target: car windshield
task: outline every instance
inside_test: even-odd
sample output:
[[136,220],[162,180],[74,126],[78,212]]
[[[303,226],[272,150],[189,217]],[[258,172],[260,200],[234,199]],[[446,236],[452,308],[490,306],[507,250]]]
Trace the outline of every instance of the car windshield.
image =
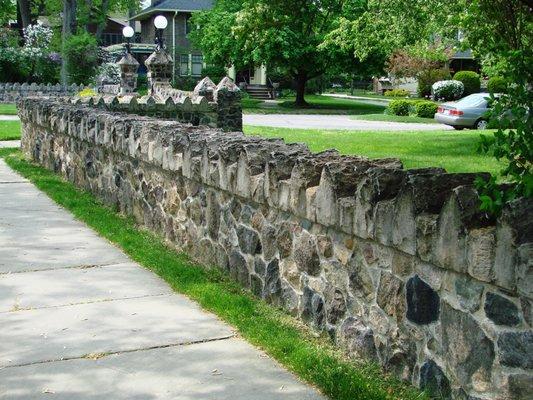
[[460,100],[456,103],[457,106],[468,107],[479,107],[486,106],[489,97],[487,94],[486,96],[477,94],[473,94],[466,97]]

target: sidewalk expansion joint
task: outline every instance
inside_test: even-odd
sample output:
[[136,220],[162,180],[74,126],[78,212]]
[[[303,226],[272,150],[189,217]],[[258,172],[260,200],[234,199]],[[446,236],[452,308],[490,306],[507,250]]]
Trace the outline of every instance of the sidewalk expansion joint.
[[114,266],[122,264],[127,263],[127,261],[117,261],[117,262],[102,264],[93,264],[85,265],[71,266],[57,267],[53,267],[38,269],[32,269],[16,271],[8,271],[4,272],[0,271],[0,276],[3,275],[14,274],[25,273],[40,272],[60,270],[79,269],[103,268],[111,266]]
[[146,347],[114,351],[109,351],[98,353],[91,353],[78,356],[73,356],[56,359],[43,360],[37,361],[4,366],[0,367],[0,371],[4,369],[44,364],[75,360],[98,360],[109,356],[125,354],[137,352],[183,346],[187,346],[206,343],[228,340],[237,336],[234,334],[224,336],[213,338],[192,341],[172,343],[167,344],[150,346]]
[[127,300],[143,299],[144,298],[159,297],[172,295],[174,293],[158,293],[154,294],[150,294],[146,295],[136,296],[117,298],[110,298],[81,302],[77,302],[65,304],[61,304],[48,306],[36,307],[17,307],[16,305],[11,309],[7,311],[0,311],[0,315],[18,312],[39,310],[50,309],[54,309],[73,306],[81,305],[94,304],[108,302]]

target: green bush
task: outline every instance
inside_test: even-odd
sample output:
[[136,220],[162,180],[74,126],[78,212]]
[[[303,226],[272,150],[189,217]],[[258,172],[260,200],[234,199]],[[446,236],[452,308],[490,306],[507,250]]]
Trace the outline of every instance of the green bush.
[[462,82],[464,86],[463,97],[474,93],[478,93],[480,90],[481,83],[479,75],[475,72],[471,71],[459,71],[454,75],[453,79]]
[[393,100],[389,103],[388,108],[389,112],[394,115],[401,116],[405,116],[409,115],[410,109],[410,108],[413,104],[413,102],[409,100],[397,99],[399,100]]
[[508,83],[506,79],[502,77],[496,76],[489,78],[487,85],[487,90],[491,93],[506,93],[508,88]]
[[98,61],[98,47],[96,38],[87,32],[70,36],[66,41],[63,51],[66,62],[66,69],[68,76],[69,83],[84,84],[88,84],[96,73]]
[[174,81],[172,86],[177,89],[185,91],[193,91],[199,80],[200,79],[189,76],[179,76],[181,77],[176,77]]
[[424,71],[418,75],[418,86],[417,90],[420,97],[427,97],[431,96],[431,89],[433,84],[438,81],[450,79],[450,74],[447,68],[443,68],[441,69],[437,69]]
[[206,66],[202,71],[202,75],[201,73],[202,78],[207,77],[209,77],[214,83],[218,85],[218,84],[227,74],[226,70],[224,67],[216,66]]
[[414,105],[416,114],[416,116],[423,118],[434,118],[435,112],[436,114],[439,105],[431,101],[419,101]]
[[384,93],[384,96],[389,97],[407,97],[411,94],[410,93],[408,90],[402,89],[392,89],[394,90],[389,90]]

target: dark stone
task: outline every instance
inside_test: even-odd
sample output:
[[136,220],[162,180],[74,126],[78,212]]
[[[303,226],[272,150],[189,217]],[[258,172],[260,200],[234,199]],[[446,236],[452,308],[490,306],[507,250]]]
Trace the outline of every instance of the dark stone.
[[216,194],[212,191],[208,191],[206,198],[207,203],[206,212],[206,217],[207,231],[209,236],[214,239],[218,239],[218,234],[220,223],[220,208],[216,198]]
[[300,235],[295,242],[294,255],[294,259],[299,269],[311,275],[315,276],[320,273],[320,261],[315,241],[311,235],[305,231]]
[[474,280],[464,277],[458,277],[455,282],[455,291],[458,297],[459,303],[463,308],[471,312],[475,312],[479,309],[481,301],[481,296],[483,292],[483,285],[474,281]]
[[272,300],[278,296],[281,290],[281,284],[279,272],[279,263],[277,259],[275,259],[269,262],[266,268],[265,281],[265,295],[267,299]]
[[246,223],[246,224],[250,223],[252,215],[253,215],[253,211],[250,207],[245,205],[245,206],[242,207],[242,212],[241,210],[240,218],[241,222]]
[[257,274],[262,277],[264,277],[266,272],[266,263],[258,256],[256,256],[254,260],[254,269]]
[[302,303],[302,319],[305,321],[311,322],[312,325],[317,328],[322,329],[324,325],[324,302],[322,298],[319,294],[315,292],[306,285],[303,290]]
[[428,360],[420,367],[420,389],[428,392],[432,397],[436,398],[449,399],[451,396],[451,390],[449,381],[439,366],[432,360]]
[[269,260],[275,256],[277,251],[276,240],[276,229],[272,225],[265,223],[261,230],[261,238],[263,251],[263,255],[266,260]]
[[346,311],[346,304],[345,299],[343,294],[339,289],[335,289],[330,299],[327,304],[327,322],[333,325],[337,324],[341,319],[344,315]]
[[240,248],[244,253],[251,254],[256,254],[261,253],[261,245],[260,241],[259,236],[257,232],[243,225],[239,225],[236,230]]
[[496,325],[515,326],[520,323],[519,311],[516,305],[512,302],[504,297],[492,292],[487,292],[484,308],[487,317],[493,321]]
[[428,324],[438,320],[439,316],[439,295],[425,282],[416,275],[408,280],[406,287],[407,309],[407,317],[409,320],[418,324]]
[[472,376],[475,372],[477,381],[485,381],[488,385],[491,380],[491,372],[493,363],[495,356],[493,343],[485,334],[478,324],[469,313],[464,312],[454,309],[447,303],[443,301],[441,318],[442,332],[442,353],[445,354],[449,367],[454,370],[459,384],[463,386],[470,384]]
[[359,358],[374,360],[377,360],[377,353],[374,341],[373,330],[365,325],[361,320],[355,317],[349,317],[341,324],[339,341],[348,349],[349,353]]
[[249,288],[250,284],[249,272],[247,267],[247,263],[244,257],[237,250],[233,250],[230,255],[229,260],[229,264],[230,274],[231,278],[242,284],[244,287]]
[[292,315],[296,316],[298,309],[298,295],[294,289],[289,285],[285,283],[282,283],[282,291],[281,300],[283,308]]
[[527,331],[525,332],[505,332],[500,335],[498,339],[498,344],[500,363],[506,366],[527,369],[533,369],[533,331]]
[[262,298],[263,294],[263,283],[260,277],[252,273],[251,278],[251,290],[254,295],[258,297]]
[[508,391],[511,398],[515,400],[522,400],[531,399],[533,391],[533,380],[530,376],[523,374],[518,374],[516,375],[512,375],[508,377],[509,386]]
[[397,321],[402,321],[405,313],[404,283],[398,278],[388,272],[382,272],[376,300],[381,309],[386,312],[390,316],[394,316]]
[[368,271],[364,265],[361,259],[354,254],[350,259],[348,263],[349,285],[352,292],[355,296],[362,297],[368,297],[374,293],[374,284],[370,275]]

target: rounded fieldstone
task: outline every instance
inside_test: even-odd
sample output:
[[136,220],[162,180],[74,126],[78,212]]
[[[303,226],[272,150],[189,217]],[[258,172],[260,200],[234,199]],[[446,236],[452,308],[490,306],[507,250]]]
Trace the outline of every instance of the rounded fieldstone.
[[252,274],[250,279],[251,283],[251,290],[254,295],[258,297],[262,298],[263,294],[263,283],[260,277],[254,274]]
[[239,225],[236,230],[237,235],[239,243],[239,246],[244,253],[251,254],[257,254],[261,253],[261,243],[257,232],[243,225]]
[[483,285],[469,278],[460,276],[456,279],[454,284],[456,293],[458,297],[459,303],[463,308],[471,312],[475,312],[479,309],[481,302],[481,296],[483,292]]
[[320,261],[315,241],[313,237],[304,230],[301,235],[295,240],[294,253],[294,259],[299,269],[311,275],[315,276],[320,273]]
[[407,317],[409,320],[418,324],[428,324],[438,320],[439,316],[439,307],[440,299],[438,294],[425,282],[416,275],[408,280],[406,287],[407,309]]
[[327,304],[327,319],[328,323],[334,325],[341,320],[344,315],[346,311],[346,302],[343,294],[339,289],[335,289],[330,299]]
[[527,331],[525,332],[505,332],[500,335],[498,339],[498,347],[500,363],[506,366],[527,369],[533,369],[533,331]]
[[312,323],[315,327],[321,329],[324,325],[324,302],[321,296],[317,293],[307,286],[305,286],[303,290],[302,301],[302,312],[301,316],[304,321],[308,321]]
[[492,292],[488,292],[486,296],[484,308],[486,316],[493,321],[496,325],[515,326],[520,323],[520,319],[518,307],[512,302],[504,297]]
[[360,258],[355,255],[353,255],[349,261],[347,266],[349,277],[349,285],[352,292],[355,296],[368,297],[374,293],[374,286],[373,281],[370,274]]
[[293,241],[292,235],[287,224],[282,224],[280,228],[278,229],[276,237],[277,244],[281,257],[284,258],[288,257],[291,254]]
[[279,261],[276,259],[271,260],[266,267],[265,282],[265,295],[268,299],[272,300],[278,297],[281,290],[280,272],[279,267]]
[[399,278],[388,272],[382,272],[378,289],[376,301],[383,311],[384,311],[390,316],[394,316],[398,322],[403,319],[405,311],[404,283]]
[[420,367],[420,389],[427,391],[432,397],[442,399],[449,399],[451,396],[451,390],[449,381],[439,366],[432,360],[428,360]]
[[349,353],[359,358],[372,359],[377,359],[377,353],[374,340],[373,330],[365,325],[359,318],[353,317],[349,317],[341,324],[339,339],[340,343],[348,349]]

